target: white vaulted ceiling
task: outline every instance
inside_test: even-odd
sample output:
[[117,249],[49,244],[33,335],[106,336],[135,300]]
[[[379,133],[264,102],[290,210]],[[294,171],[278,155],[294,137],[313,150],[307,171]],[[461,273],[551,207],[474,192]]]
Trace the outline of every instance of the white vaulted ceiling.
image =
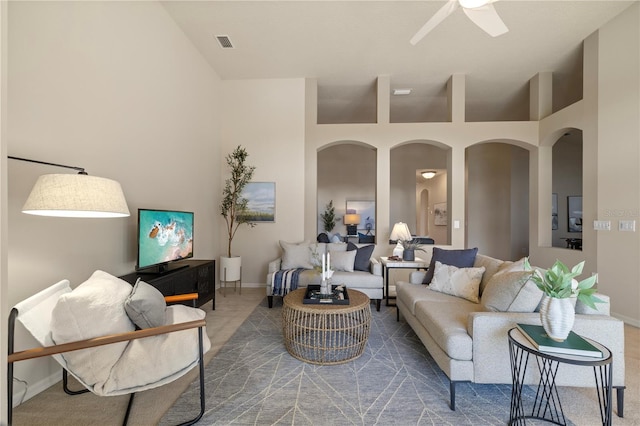
[[[537,72],[554,72],[554,107],[558,109],[581,98],[582,41],[608,21],[633,3],[632,1],[598,0],[561,1],[553,0],[500,0],[493,5],[509,29],[508,33],[493,39],[471,22],[459,8],[414,47],[408,42],[420,27],[444,5],[445,1],[204,1],[162,1],[168,12],[222,79],[317,78],[319,90],[319,118],[321,122],[375,121],[375,82],[378,75],[389,75],[392,88],[412,88],[412,95],[392,98],[392,121],[443,121],[447,81],[452,74],[466,74],[467,121],[528,119],[528,82]],[[234,45],[234,49],[221,49],[215,35],[227,35]]]

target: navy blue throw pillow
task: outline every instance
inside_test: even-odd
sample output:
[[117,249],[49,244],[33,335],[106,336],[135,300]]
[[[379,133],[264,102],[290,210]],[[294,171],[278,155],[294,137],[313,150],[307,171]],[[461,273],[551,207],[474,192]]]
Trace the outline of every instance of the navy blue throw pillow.
[[358,248],[355,244],[349,242],[347,246],[347,251],[357,250],[354,265],[354,270],[369,272],[370,270],[369,265],[370,259],[374,249],[375,249],[375,245],[369,245]]
[[448,250],[434,247],[432,256],[428,270],[423,281],[423,284],[430,284],[434,275],[435,263],[437,260],[443,264],[454,266],[460,268],[468,268],[474,266],[475,260],[477,254],[478,248],[468,249]]

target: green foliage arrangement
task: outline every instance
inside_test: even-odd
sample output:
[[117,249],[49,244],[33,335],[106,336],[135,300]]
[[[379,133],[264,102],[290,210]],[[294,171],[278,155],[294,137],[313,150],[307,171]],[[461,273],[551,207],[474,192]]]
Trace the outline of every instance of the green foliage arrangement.
[[414,240],[413,239],[411,240],[406,240],[408,241],[401,240],[401,244],[402,244],[404,250],[408,250],[421,251],[426,252],[421,246],[421,245]]
[[577,297],[582,303],[596,310],[595,303],[603,303],[603,301],[595,296],[597,290],[593,288],[597,280],[597,274],[591,276],[581,281],[577,281],[576,277],[582,274],[583,267],[585,262],[583,261],[576,265],[571,270],[562,262],[557,259],[552,267],[543,272],[537,269],[533,270],[532,269],[528,258],[525,258],[525,270],[532,270],[532,275],[531,278],[540,290],[544,292],[547,296],[555,298],[562,298]]
[[255,167],[246,165],[248,154],[244,148],[239,145],[233,152],[226,157],[226,162],[230,170],[231,176],[225,180],[222,201],[220,205],[220,211],[226,222],[226,230],[228,237],[228,257],[231,257],[231,253],[232,241],[239,226],[246,223],[251,227],[255,226],[246,214],[248,200],[242,196],[242,192],[246,185],[251,179],[254,173]]
[[330,232],[334,229],[336,223],[335,210],[332,203],[331,199],[330,201],[326,206],[325,212],[321,214],[321,217],[325,231]]

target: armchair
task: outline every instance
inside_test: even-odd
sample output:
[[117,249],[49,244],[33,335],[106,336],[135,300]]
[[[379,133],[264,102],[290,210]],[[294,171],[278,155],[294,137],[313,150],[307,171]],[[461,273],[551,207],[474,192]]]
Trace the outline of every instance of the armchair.
[[[196,417],[182,424],[189,425],[198,421],[204,413],[204,373],[203,354],[210,349],[210,342],[203,330],[206,324],[203,311],[182,305],[166,306],[163,296],[147,283],[139,282],[132,288],[129,283],[101,271],[96,271],[89,279],[72,291],[68,280],[61,281],[17,304],[10,313],[8,336],[8,422],[12,423],[13,387],[13,363],[24,360],[51,355],[63,368],[63,386],[66,393],[73,395],[90,391],[99,396],[131,395],[124,419],[127,424],[135,393],[169,383],[179,378],[198,365],[200,380],[200,411]],[[21,323],[42,346],[14,352],[14,331],[16,322]],[[67,386],[67,372],[71,373],[86,389],[72,392]],[[168,296],[170,302],[183,302],[197,298],[197,294]]]

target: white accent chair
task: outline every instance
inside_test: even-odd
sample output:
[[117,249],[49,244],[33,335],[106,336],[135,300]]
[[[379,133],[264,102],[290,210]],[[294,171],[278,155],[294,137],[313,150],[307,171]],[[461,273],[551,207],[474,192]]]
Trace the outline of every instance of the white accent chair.
[[[65,392],[72,395],[89,391],[100,396],[131,395],[124,419],[126,425],[136,391],[148,390],[172,382],[198,365],[200,376],[200,413],[193,419],[182,424],[193,424],[200,419],[204,411],[204,372],[203,355],[211,346],[204,329],[206,324],[202,310],[182,305],[166,306],[158,292],[161,303],[160,320],[164,325],[146,325],[141,329],[136,329],[139,319],[147,314],[143,311],[138,319],[127,314],[134,291],[129,283],[101,271],[96,271],[89,279],[72,291],[68,280],[60,281],[16,305],[10,313],[8,336],[8,422],[12,423],[13,363],[38,357],[51,356],[63,367],[63,384]],[[14,330],[16,321],[22,324],[42,346],[14,352]],[[67,386],[67,370],[86,388],[80,391],[70,391]],[[182,302],[197,298],[197,294],[167,297],[169,302]],[[148,310],[148,300],[138,300],[142,305]],[[145,298],[150,294],[141,292]]]

